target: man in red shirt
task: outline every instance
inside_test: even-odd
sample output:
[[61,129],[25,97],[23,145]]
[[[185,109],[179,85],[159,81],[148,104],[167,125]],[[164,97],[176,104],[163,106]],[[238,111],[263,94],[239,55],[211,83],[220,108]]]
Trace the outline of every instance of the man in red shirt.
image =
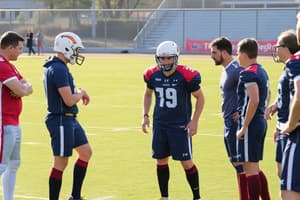
[[14,32],[9,31],[2,34],[0,38],[0,93],[1,97],[0,116],[0,173],[2,177],[3,193],[3,200],[13,200],[13,196],[16,177],[16,172],[20,165],[21,130],[19,124],[19,117],[22,110],[22,102],[21,97],[30,95],[33,92],[31,84],[26,81],[10,61],[15,61],[22,52],[24,40],[21,36]]

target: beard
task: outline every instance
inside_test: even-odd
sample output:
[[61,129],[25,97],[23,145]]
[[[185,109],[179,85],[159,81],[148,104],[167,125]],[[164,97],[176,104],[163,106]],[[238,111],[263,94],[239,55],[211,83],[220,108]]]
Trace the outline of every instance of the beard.
[[219,60],[214,59],[216,60],[214,60],[215,64],[216,65],[220,65],[224,62],[224,58],[221,56]]

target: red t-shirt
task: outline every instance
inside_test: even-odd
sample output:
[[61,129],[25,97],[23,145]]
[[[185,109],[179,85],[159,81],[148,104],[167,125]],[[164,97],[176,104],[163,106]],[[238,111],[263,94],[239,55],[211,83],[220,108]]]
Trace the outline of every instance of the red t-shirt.
[[20,80],[23,78],[19,72],[17,70],[14,65],[13,65],[7,61],[4,57],[0,55],[0,87],[1,103],[0,114],[1,112],[1,117],[0,121],[2,122],[2,125],[19,125],[19,117],[22,110],[22,102],[21,98],[15,98],[15,97],[11,95],[11,91],[5,84],[14,79],[18,79]]

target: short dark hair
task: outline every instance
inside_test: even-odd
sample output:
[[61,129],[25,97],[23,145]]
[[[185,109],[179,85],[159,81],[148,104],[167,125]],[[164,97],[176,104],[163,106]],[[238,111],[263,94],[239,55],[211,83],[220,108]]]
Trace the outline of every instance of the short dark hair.
[[10,45],[12,45],[14,47],[18,46],[19,42],[19,41],[24,42],[24,38],[15,32],[11,31],[6,31],[8,32],[3,33],[0,38],[0,45],[1,49],[5,49],[6,48]]
[[232,44],[230,40],[226,37],[222,36],[222,37],[217,38],[213,40],[210,44],[210,48],[211,47],[215,46],[217,49],[222,51],[224,50],[228,52],[228,54],[232,55]]
[[278,40],[279,45],[282,45],[288,48],[291,54],[293,54],[300,50],[300,49],[297,42],[297,37],[295,31],[291,30],[288,30],[283,32],[279,35]]
[[244,53],[246,53],[250,59],[257,58],[258,52],[258,46],[257,41],[253,38],[246,38],[239,41],[238,46],[239,52]]

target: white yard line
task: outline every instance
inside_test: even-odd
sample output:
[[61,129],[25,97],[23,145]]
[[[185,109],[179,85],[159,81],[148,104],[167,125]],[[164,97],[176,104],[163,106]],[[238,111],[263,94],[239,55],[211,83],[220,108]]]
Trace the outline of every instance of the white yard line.
[[[25,195],[17,195],[17,194],[13,196],[16,198],[26,199],[37,200],[48,200],[48,198],[42,197],[33,196]],[[90,200],[106,200],[111,199],[114,197],[112,196],[102,196],[104,197],[99,197],[93,198]],[[1,194],[0,196],[2,196]]]

